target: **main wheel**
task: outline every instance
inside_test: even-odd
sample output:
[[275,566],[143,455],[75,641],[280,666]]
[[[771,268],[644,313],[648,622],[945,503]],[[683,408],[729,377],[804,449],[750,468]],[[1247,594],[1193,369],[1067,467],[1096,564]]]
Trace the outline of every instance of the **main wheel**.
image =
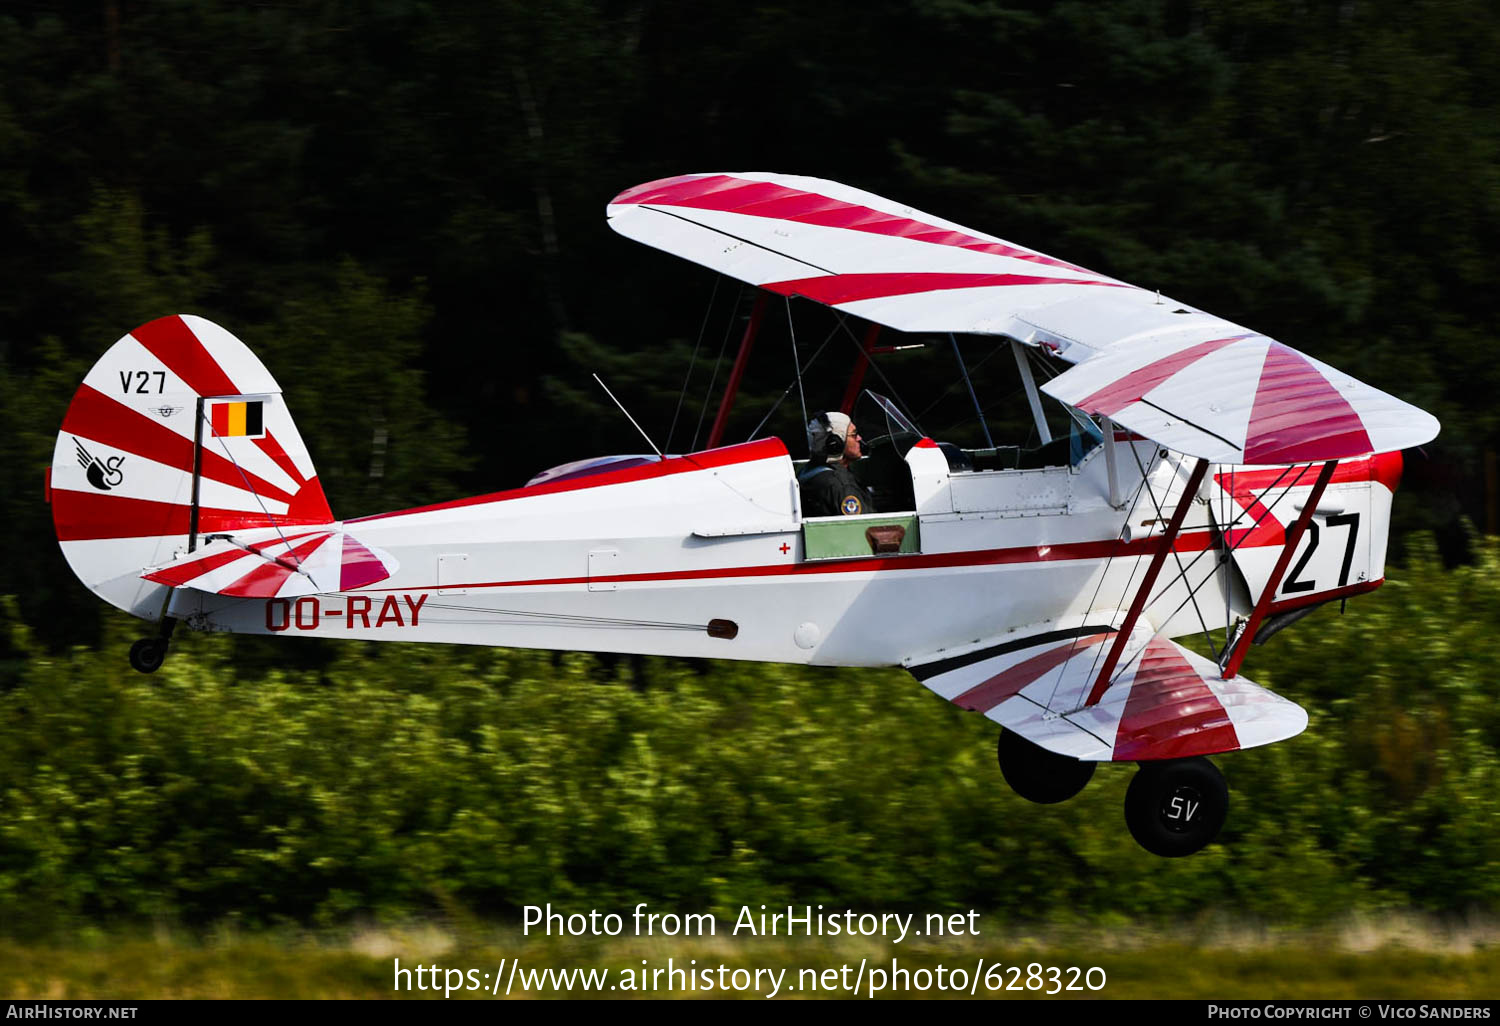
[[1126,823],[1134,839],[1149,852],[1164,857],[1181,857],[1197,852],[1217,836],[1226,818],[1228,803],[1228,788],[1218,768],[1206,758],[1197,758],[1143,763],[1128,787],[1125,802]]
[[156,672],[164,662],[167,646],[165,641],[160,639],[142,639],[135,642],[129,650],[129,659],[131,667],[139,672],[148,674]]
[[1003,730],[998,740],[997,755],[1002,775],[1016,793],[1027,800],[1041,804],[1056,804],[1077,795],[1093,776],[1095,763],[1082,761],[1048,751],[1011,730]]

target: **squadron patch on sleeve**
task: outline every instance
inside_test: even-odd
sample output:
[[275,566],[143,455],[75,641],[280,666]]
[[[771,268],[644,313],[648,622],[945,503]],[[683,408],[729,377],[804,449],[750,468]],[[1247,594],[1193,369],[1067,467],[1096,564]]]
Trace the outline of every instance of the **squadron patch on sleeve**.
[[842,510],[844,515],[853,515],[857,514],[861,511],[862,505],[857,495],[846,495],[842,501]]

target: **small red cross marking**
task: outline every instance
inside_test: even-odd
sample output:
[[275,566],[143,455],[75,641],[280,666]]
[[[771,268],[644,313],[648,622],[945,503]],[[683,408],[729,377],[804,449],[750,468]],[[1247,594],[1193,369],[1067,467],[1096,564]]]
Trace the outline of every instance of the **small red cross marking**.
[[784,542],[780,547],[780,551],[784,554],[789,552],[789,546]]

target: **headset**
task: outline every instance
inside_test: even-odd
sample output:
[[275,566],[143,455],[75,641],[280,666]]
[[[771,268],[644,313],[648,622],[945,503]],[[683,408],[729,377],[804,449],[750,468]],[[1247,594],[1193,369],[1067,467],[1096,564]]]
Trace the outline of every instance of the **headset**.
[[820,456],[827,460],[842,456],[845,446],[845,438],[839,436],[834,430],[830,419],[825,411],[817,411],[809,423],[808,430],[810,455],[815,458]]

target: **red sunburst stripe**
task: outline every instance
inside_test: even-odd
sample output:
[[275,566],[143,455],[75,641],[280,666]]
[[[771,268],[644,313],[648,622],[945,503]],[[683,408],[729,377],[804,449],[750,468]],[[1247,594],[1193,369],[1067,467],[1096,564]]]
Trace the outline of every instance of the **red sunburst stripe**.
[[254,439],[254,443],[276,463],[278,467],[284,471],[300,485],[304,484],[307,480],[298,469],[295,463],[271,431],[267,430],[264,435]]
[[[107,494],[53,489],[54,523],[60,542],[114,538],[186,535],[189,529],[191,507],[187,505]],[[267,515],[259,512],[200,507],[199,534],[294,525],[325,524],[325,519]]]
[[341,556],[340,589],[345,591],[363,587],[390,577],[390,573],[380,559],[366,547],[351,536],[346,534],[343,539]]
[[713,210],[897,237],[991,254],[1087,273],[1094,273],[1070,263],[1008,244],[978,238],[964,232],[943,227],[775,183],[742,179],[727,175],[688,175],[655,181],[621,192],[611,204],[656,204]]
[[1116,636],[1116,632],[1107,632],[1073,639],[1047,651],[1023,661],[969,689],[952,699],[953,704],[970,711],[986,712],[1015,695],[1044,674],[1067,661],[1073,656]]
[[179,315],[171,315],[150,322],[134,330],[131,335],[200,396],[238,395],[240,391]]
[[[268,562],[228,585],[218,590],[217,594],[235,597],[273,597],[294,571],[280,563]],[[304,558],[326,543],[333,535],[325,534],[303,543],[282,554],[278,558],[294,564],[300,565]]]
[[1113,760],[1122,761],[1179,758],[1236,750],[1241,746],[1226,710],[1202,678],[1173,643],[1157,639],[1150,642],[1141,657],[1116,735]]
[[1246,436],[1245,463],[1290,463],[1364,455],[1374,449],[1358,413],[1317,368],[1298,352],[1278,343],[1271,344],[1259,379]]
[[[1262,500],[1269,498],[1281,508],[1283,516],[1288,515],[1286,507],[1281,505],[1283,492],[1294,487],[1310,487],[1310,482],[1316,479],[1318,468],[1311,463],[1300,467],[1269,471],[1224,473],[1216,475],[1216,479],[1227,492],[1232,481],[1234,487],[1231,496],[1245,511],[1244,522],[1247,526],[1232,528],[1227,533],[1228,544],[1233,548],[1243,544],[1250,547],[1281,546],[1285,543],[1285,526]],[[1351,479],[1363,479],[1362,475],[1354,475]],[[1268,489],[1276,494],[1267,494]]]
[[1074,404],[1087,413],[1111,416],[1140,399],[1175,374],[1212,353],[1234,342],[1254,336],[1248,333],[1225,338],[1207,341],[1193,345],[1128,373]]
[[237,548],[233,548],[227,551],[219,552],[185,565],[168,567],[153,573],[141,575],[147,580],[174,587],[180,587],[195,579],[232,562],[249,557],[250,553]]
[[765,283],[761,287],[778,294],[802,297],[828,305],[833,305],[942,290],[1039,285],[1079,285],[1117,287],[1131,287],[1111,281],[1021,275],[930,272],[881,272],[827,275]]
[[[81,385],[71,404],[62,426],[62,430],[174,468],[190,474],[193,466],[193,442],[136,410],[86,385]],[[205,478],[245,491],[247,479],[252,490],[262,497],[290,504],[295,496],[249,471],[242,472],[233,463],[205,445],[203,449],[202,473]]]
[[294,534],[273,538],[241,548],[235,547],[203,557],[192,562],[170,566],[142,577],[153,582],[180,587],[223,566],[256,553],[269,546],[306,537],[315,532],[300,532]]

